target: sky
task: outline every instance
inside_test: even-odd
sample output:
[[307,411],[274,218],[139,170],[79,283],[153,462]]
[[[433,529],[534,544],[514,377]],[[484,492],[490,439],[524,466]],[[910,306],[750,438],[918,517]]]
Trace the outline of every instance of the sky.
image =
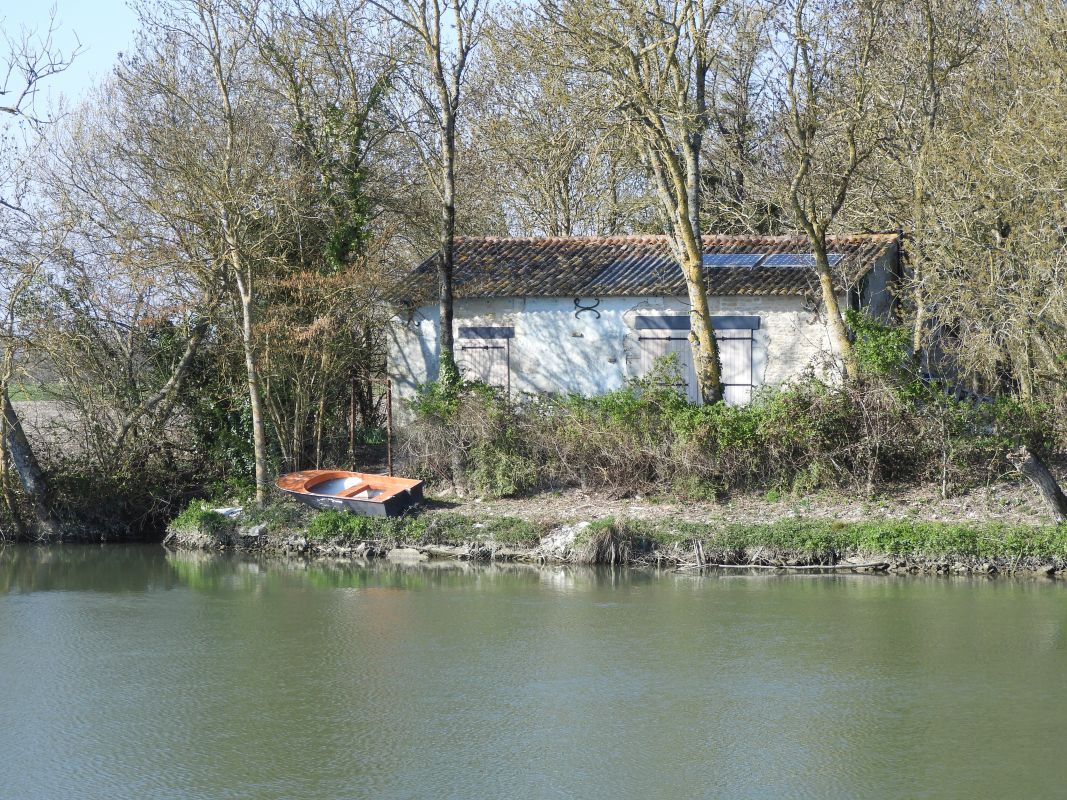
[[135,14],[124,0],[56,0],[50,5],[48,0],[0,0],[0,23],[5,39],[20,39],[22,29],[36,29],[42,33],[47,31],[50,10],[54,9],[58,29],[54,35],[54,42],[65,55],[80,44],[81,51],[70,68],[62,74],[49,79],[44,95],[38,98],[46,102],[58,100],[61,93],[70,104],[75,104],[99,78],[106,76],[116,62],[119,53],[130,47],[137,24]]

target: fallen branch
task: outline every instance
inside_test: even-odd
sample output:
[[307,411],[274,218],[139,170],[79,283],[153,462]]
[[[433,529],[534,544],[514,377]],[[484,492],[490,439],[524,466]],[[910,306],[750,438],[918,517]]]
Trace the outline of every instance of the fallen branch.
[[757,569],[780,570],[834,570],[857,569],[882,569],[890,567],[888,562],[874,562],[862,564],[810,565],[773,565],[751,564],[710,564],[706,566],[727,569]]

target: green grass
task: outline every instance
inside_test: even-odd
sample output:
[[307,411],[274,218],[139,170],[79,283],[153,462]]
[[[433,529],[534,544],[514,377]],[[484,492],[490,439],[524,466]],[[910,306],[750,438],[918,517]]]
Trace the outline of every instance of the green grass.
[[[852,554],[866,554],[928,561],[956,559],[997,560],[1032,559],[1067,561],[1067,525],[1011,525],[999,523],[964,524],[946,521],[878,520],[859,522],[801,519],[787,519],[763,524],[701,523],[666,520],[650,521],[607,517],[593,520],[578,536],[576,545],[584,545],[606,532],[629,545],[634,554],[678,545],[687,549],[699,540],[707,553],[737,561],[761,547],[769,555],[777,553],[814,561],[834,560]],[[291,503],[277,503],[259,511],[247,506],[240,522],[243,528],[264,522],[272,532],[287,530],[302,532],[310,539],[456,545],[469,542],[534,547],[549,530],[539,524],[513,517],[474,517],[452,512],[410,514],[397,518],[365,517],[332,510],[313,512]],[[219,532],[234,524],[201,501],[194,501],[171,524],[174,529]]]
[[[625,525],[621,525],[617,524],[614,517],[604,517],[591,520],[587,526],[575,534],[574,541],[575,545],[582,546],[588,544],[597,536],[609,530],[622,535],[624,538],[628,535]],[[631,538],[647,538],[641,533],[637,533],[635,529],[636,537]]]
[[966,524],[947,522],[918,522],[907,520],[886,520],[859,522],[843,522],[819,520],[780,520],[772,523],[754,524],[647,523],[627,520],[618,532],[622,536],[666,546],[699,540],[719,552],[736,554],[762,547],[770,551],[787,552],[818,559],[849,553],[883,554],[904,558],[940,560],[953,558],[996,559],[1032,558],[1043,559],[1067,559],[1067,525],[1026,526],[994,523]]
[[209,508],[204,501],[194,501],[170,522],[170,527],[175,530],[189,532],[219,533],[225,530],[231,525],[231,521],[221,514]]
[[520,545],[536,545],[547,531],[531,522],[517,518],[506,517],[487,520],[483,523],[485,527],[481,531],[483,537],[498,543]]
[[242,527],[251,527],[262,524],[266,524],[268,532],[277,532],[285,530],[295,530],[304,528],[308,523],[310,515],[307,508],[292,502],[274,503],[268,504],[262,509],[257,508],[253,502],[247,500],[243,507],[241,518]]
[[358,516],[335,510],[325,510],[314,515],[306,529],[307,538],[324,540],[341,537],[353,539],[371,539],[390,538],[394,525],[392,520]]
[[56,384],[34,384],[12,383],[9,388],[9,395],[12,402],[55,400],[60,396],[60,386]]
[[459,514],[445,513],[429,515],[415,514],[392,519],[365,517],[332,510],[315,513],[306,529],[309,538],[318,539],[344,538],[354,540],[389,540],[412,543],[458,543],[475,540],[517,545],[535,545],[545,531],[528,521],[509,517],[488,518],[481,520]]

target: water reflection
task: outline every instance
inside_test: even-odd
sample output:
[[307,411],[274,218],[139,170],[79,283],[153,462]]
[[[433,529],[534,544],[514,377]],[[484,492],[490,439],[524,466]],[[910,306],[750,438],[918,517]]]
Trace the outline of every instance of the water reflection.
[[1057,796],[1067,775],[1061,756],[1067,701],[1067,587],[1048,581],[715,573],[709,574],[447,562],[413,565],[239,558],[142,546],[62,547],[0,550],[0,720],[0,795],[15,797],[584,797],[764,797]]
[[251,560],[199,552],[166,552],[166,563],[181,582],[189,588],[211,590],[227,587],[237,589],[304,586],[325,589],[387,589],[410,590],[452,589],[481,590],[503,582],[519,586],[542,584],[560,592],[618,583],[621,570],[556,566],[548,567],[517,563],[488,564],[446,560],[415,563],[382,561],[280,559]]
[[138,592],[172,588],[177,580],[175,573],[168,565],[163,548],[157,545],[103,545],[72,545],[52,546],[0,545],[0,594],[46,591]]
[[559,593],[581,592],[591,588],[650,582],[658,576],[652,571],[511,563],[488,564],[446,560],[410,563],[382,561],[289,559],[278,557],[261,558],[199,551],[170,551],[156,545],[110,545],[12,546],[0,547],[0,594],[51,591],[136,592],[182,587],[205,591],[225,589],[236,591],[302,586],[327,589],[359,589],[366,588],[420,590],[440,588],[482,588],[502,582],[543,586]]
[[802,598],[807,592],[846,591],[892,598],[919,584],[951,595],[954,586],[985,584],[999,597],[1047,591],[1058,583],[1024,577],[1016,578],[973,576],[891,576],[870,574],[745,572],[729,570],[705,572],[519,563],[482,563],[461,561],[395,562],[382,560],[324,559],[311,560],[198,551],[173,551],[154,544],[115,545],[71,545],[48,546],[0,545],[0,594],[48,591],[147,592],[159,589],[186,588],[207,591],[226,589],[237,591],[294,586],[329,589],[391,588],[413,590],[490,587],[502,583],[537,586],[559,594],[578,594],[594,589],[618,589],[669,584],[673,592],[705,593],[709,581],[750,586],[788,584],[791,595]]

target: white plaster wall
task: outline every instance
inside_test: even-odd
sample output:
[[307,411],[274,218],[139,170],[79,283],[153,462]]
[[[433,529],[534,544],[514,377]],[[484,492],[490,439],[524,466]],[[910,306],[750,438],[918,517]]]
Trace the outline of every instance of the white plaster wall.
[[[511,342],[511,395],[573,392],[588,395],[601,393],[621,387],[636,372],[638,339],[633,327],[636,315],[685,314],[689,308],[684,298],[602,298],[596,308],[601,316],[586,311],[575,318],[574,298],[498,298],[455,302],[455,328],[462,326],[514,326],[515,335]],[[762,327],[753,333],[753,381],[756,386],[783,384],[812,365],[822,365],[831,351],[823,316],[804,309],[803,297],[709,297],[710,312],[714,315],[759,315]],[[390,327],[388,362],[396,396],[400,401],[411,397],[420,383],[437,378],[437,307],[428,306],[418,309],[411,320],[396,318]],[[592,305],[593,299],[582,299],[582,305]]]

